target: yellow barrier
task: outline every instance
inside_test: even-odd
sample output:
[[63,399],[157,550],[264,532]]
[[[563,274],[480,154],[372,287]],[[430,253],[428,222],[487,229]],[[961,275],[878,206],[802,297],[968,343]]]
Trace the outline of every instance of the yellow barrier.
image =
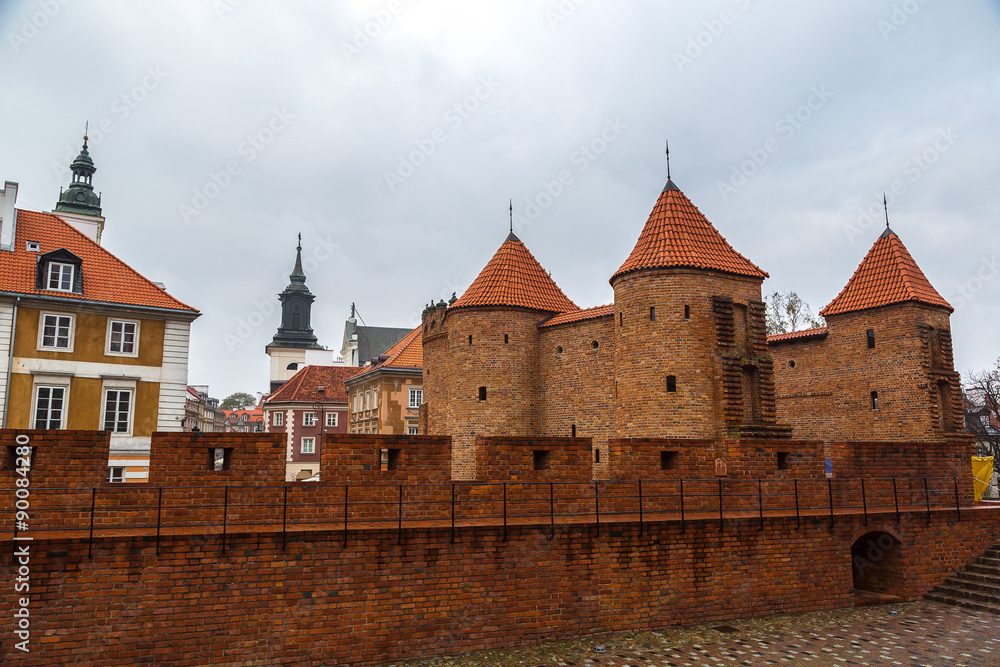
[[972,457],[972,468],[974,479],[974,495],[977,502],[982,500],[984,492],[992,480],[994,459],[993,457]]

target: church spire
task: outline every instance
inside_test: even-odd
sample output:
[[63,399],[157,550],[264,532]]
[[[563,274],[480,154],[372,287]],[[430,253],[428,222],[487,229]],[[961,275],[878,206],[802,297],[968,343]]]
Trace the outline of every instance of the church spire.
[[82,150],[71,165],[72,179],[69,188],[65,190],[61,190],[58,202],[54,210],[58,212],[97,217],[102,216],[101,201],[101,196],[95,193],[92,183],[92,178],[96,168],[88,150],[88,142],[89,138],[85,132]]
[[311,326],[311,307],[315,297],[306,286],[306,278],[302,266],[302,257],[301,234],[299,234],[294,267],[289,277],[290,282],[283,292],[279,294],[282,311],[281,323],[268,348],[315,349],[321,348]]

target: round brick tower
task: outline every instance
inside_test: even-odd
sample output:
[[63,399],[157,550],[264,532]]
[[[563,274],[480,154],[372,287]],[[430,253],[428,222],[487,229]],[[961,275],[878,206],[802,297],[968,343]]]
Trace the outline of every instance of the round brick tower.
[[610,279],[614,292],[614,341],[615,345],[614,432],[617,437],[665,437],[714,439],[752,423],[774,422],[773,371],[767,351],[760,286],[767,274],[734,250],[669,178],[630,256]]
[[538,377],[538,323],[554,315],[579,309],[565,295],[519,239],[512,232],[462,297],[447,307],[442,301],[423,313],[424,395],[427,405],[427,429],[430,434],[452,435],[453,439],[453,472],[457,478],[471,478],[475,469],[474,443],[477,436],[530,436],[538,433],[540,418],[540,389]]

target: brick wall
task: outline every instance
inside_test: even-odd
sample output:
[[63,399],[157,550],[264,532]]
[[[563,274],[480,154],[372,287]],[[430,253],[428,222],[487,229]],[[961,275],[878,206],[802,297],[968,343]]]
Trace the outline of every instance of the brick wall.
[[[219,536],[196,535],[162,538],[158,557],[152,537],[98,539],[90,546],[83,540],[41,539],[31,544],[31,653],[17,652],[14,645],[13,590],[0,597],[0,632],[3,663],[15,665],[89,664],[264,665],[376,664],[488,648],[511,648],[548,639],[627,630],[644,631],[679,625],[850,606],[852,598],[852,544],[871,531],[887,530],[900,537],[899,553],[875,565],[895,569],[881,574],[895,595],[917,597],[1000,537],[996,511],[958,521],[938,512],[928,526],[922,513],[904,515],[900,523],[872,520],[866,528],[859,517],[841,517],[832,531],[825,520],[768,519],[762,530],[756,520],[727,520],[722,530],[716,521],[646,524],[641,535],[637,523],[604,525],[598,536],[593,526],[560,527],[550,540],[546,527],[510,526],[505,537],[499,528],[459,529],[453,543],[449,529],[372,530],[350,534],[347,543],[323,531],[293,535],[284,550],[279,534],[230,535],[224,555]],[[16,569],[6,557],[0,565],[0,577],[13,582]]]
[[[279,434],[250,433],[246,434],[189,433],[153,433],[151,446],[149,483],[160,486],[200,485],[283,484],[285,477],[285,437]],[[212,465],[216,448],[226,450],[226,469],[219,471],[213,470]]]
[[[778,418],[793,425],[798,438],[833,440],[931,441],[940,439],[962,428],[960,377],[954,372],[948,311],[913,303],[906,303],[832,316],[827,321],[827,337],[777,342],[770,345],[775,364]],[[869,348],[866,333],[871,328],[875,334],[875,348]],[[878,395],[878,408],[873,410],[871,394],[874,390]]]
[[475,481],[482,482],[577,482],[593,480],[591,460],[592,443],[590,438],[538,438],[480,437],[476,439],[477,461]]
[[109,434],[104,431],[81,431],[75,430],[45,431],[5,429],[0,431],[0,490],[13,488],[15,477],[12,470],[16,463],[13,448],[18,447],[18,435],[30,441],[29,446],[34,447],[31,463],[30,482],[32,486],[67,487],[94,487],[108,482]]
[[[475,440],[477,436],[507,435],[515,437],[537,435],[540,427],[540,381],[538,372],[539,336],[537,324],[552,314],[515,308],[460,308],[451,310],[436,309],[426,312],[423,319],[424,399],[428,404],[427,435],[452,435],[454,444],[453,472],[456,479],[471,479],[476,471]],[[485,388],[485,400],[480,400],[480,388]]]
[[[675,269],[638,272],[624,275],[614,282],[615,312],[613,329],[615,360],[615,433],[617,437],[672,437],[711,439],[724,436],[729,430],[744,423],[774,423],[772,367],[764,333],[759,280],[702,271]],[[675,378],[676,391],[668,391],[668,375]],[[743,382],[742,369],[747,369],[747,382]],[[650,308],[655,308],[655,319],[651,319]]]
[[602,318],[542,328],[540,332],[539,371],[541,378],[541,402],[540,435],[548,437],[569,437],[574,436],[591,438],[603,459],[597,466],[602,466],[607,457],[606,443],[610,435],[613,409],[614,357],[612,317]]
[[363,483],[420,484],[451,483],[451,438],[444,436],[424,436],[344,434],[326,436],[321,461],[322,478],[323,482],[356,484]]

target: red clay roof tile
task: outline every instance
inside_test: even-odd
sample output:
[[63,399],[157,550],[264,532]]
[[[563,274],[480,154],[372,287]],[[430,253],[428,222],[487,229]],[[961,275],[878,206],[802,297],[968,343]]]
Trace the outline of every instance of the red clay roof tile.
[[820,312],[821,317],[879,307],[901,302],[914,301],[953,310],[949,303],[936,291],[914,261],[897,235],[888,228],[875,243],[840,294]]
[[558,313],[578,310],[577,306],[564,294],[521,241],[512,232],[466,291],[451,307],[455,308],[481,306],[511,306]]
[[686,267],[719,271],[764,279],[769,275],[733,249],[702,213],[697,208],[672,182],[668,181],[649,217],[631,254],[611,278],[612,282],[619,276],[632,271],[651,268]]
[[[267,403],[282,403],[286,402],[305,403],[347,403],[347,393],[345,381],[358,371],[356,367],[334,366],[315,366],[311,365],[303,368],[268,397]],[[323,391],[318,390],[322,385]]]
[[[0,252],[0,290],[19,294],[57,296],[61,298],[170,309],[197,313],[197,310],[179,301],[83,234],[54,214],[17,209],[14,250]],[[59,249],[65,249],[81,258],[84,278],[84,290],[83,294],[36,289],[36,260],[37,256]],[[40,252],[32,252],[25,249],[28,240],[40,243]]]
[[614,316],[614,304],[609,304],[562,314],[555,316],[541,324],[539,328],[549,327],[576,322]]
[[828,331],[826,327],[815,328],[790,332],[771,335],[767,337],[768,344],[796,340],[800,340],[827,336]]
[[422,369],[422,326],[418,326],[385,352],[387,359],[382,363],[374,366],[366,365],[350,378],[351,379],[364,375],[379,368],[414,369]]

